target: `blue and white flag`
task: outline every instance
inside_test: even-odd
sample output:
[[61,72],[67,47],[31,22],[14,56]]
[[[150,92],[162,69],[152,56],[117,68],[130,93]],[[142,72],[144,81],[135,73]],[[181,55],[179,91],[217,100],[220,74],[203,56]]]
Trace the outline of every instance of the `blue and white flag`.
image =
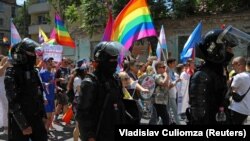
[[156,53],[158,60],[161,60],[161,55],[162,49],[167,49],[167,47],[165,33],[163,25],[162,24],[160,34],[158,39],[157,50],[156,48]]
[[21,42],[21,38],[15,26],[12,21],[12,18],[10,22],[11,22],[11,29],[10,27],[11,33],[11,46],[17,43]]
[[198,42],[200,42],[202,33],[202,24],[200,21],[199,23],[192,33],[189,37],[186,43],[185,44],[180,56],[181,62],[184,63],[191,57],[192,57],[193,50]]

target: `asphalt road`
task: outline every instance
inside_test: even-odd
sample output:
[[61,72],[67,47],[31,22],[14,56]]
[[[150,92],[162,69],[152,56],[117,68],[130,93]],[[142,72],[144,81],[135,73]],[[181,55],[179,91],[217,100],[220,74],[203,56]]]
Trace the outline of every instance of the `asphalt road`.
[[[47,141],[73,141],[73,137],[74,123],[72,123],[72,124],[68,126],[68,125],[66,126],[64,122],[61,122],[57,124],[53,124],[53,126],[55,129],[55,131],[50,131],[48,134],[49,140]],[[4,130],[0,130],[0,141],[7,141],[8,136],[2,132]],[[78,140],[80,141],[80,139]]]

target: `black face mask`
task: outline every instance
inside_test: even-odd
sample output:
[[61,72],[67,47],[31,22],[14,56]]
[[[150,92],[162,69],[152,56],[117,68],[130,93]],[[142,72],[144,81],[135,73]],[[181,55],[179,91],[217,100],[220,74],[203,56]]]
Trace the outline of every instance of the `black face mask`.
[[99,62],[98,69],[103,73],[105,74],[103,75],[112,76],[113,76],[113,75],[116,71],[116,70],[118,63],[117,61],[109,61],[110,59],[114,59],[116,60],[117,58],[118,57],[115,57],[108,59],[105,61],[103,61]]
[[36,56],[27,56],[28,59],[27,64],[28,66],[33,67],[35,66],[36,62]]

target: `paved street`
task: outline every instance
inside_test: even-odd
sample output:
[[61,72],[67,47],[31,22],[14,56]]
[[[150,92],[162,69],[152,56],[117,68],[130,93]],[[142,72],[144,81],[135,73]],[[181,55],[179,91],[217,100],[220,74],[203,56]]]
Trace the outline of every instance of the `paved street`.
[[[72,132],[73,134],[73,129],[74,129],[73,127],[65,126],[63,122],[59,124],[54,124],[54,126],[56,129],[57,130],[49,133],[51,134],[49,140],[50,141],[73,141]],[[0,130],[0,141],[7,141],[7,135],[3,135],[2,130]],[[250,116],[249,116],[245,124],[246,125],[250,125]],[[142,124],[143,122],[145,123],[148,121],[144,120],[143,119]],[[180,122],[184,125],[186,124],[184,122]],[[78,140],[80,141],[80,139]]]
[[[63,122],[58,123],[60,124],[53,124],[53,128],[54,126],[56,130],[54,131],[49,132],[49,141],[73,141],[73,134],[72,136],[74,128],[74,124],[72,124],[69,126],[65,126],[65,123]],[[4,135],[2,132],[2,130],[0,130],[0,141],[7,141],[7,135]],[[80,141],[80,139],[78,140]]]

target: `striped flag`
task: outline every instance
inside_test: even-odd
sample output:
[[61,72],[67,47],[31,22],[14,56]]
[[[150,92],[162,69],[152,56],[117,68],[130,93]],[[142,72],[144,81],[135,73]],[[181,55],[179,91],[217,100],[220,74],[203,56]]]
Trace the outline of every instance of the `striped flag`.
[[11,19],[11,46],[12,46],[17,43],[21,42],[21,38],[14,24],[13,23]]
[[64,23],[59,15],[60,14],[55,14],[55,18],[56,32],[56,42],[61,45],[69,47],[74,48],[76,47],[74,42],[70,36],[69,33],[64,25]]
[[112,29],[113,23],[113,19],[111,10],[109,10],[109,16],[106,26],[103,36],[102,41],[110,41],[111,39]]
[[49,44],[53,44],[51,45],[56,44],[56,32],[55,28],[53,28],[50,34],[50,37],[46,43]]
[[39,43],[43,43],[48,41],[48,38],[44,32],[41,28],[40,26],[39,28],[39,32],[38,36],[39,40]]
[[56,37],[56,31],[54,27],[50,34],[50,39],[55,39]]
[[193,50],[198,42],[201,40],[202,30],[202,22],[199,22],[199,23],[196,27],[192,33],[189,37],[186,43],[185,44],[180,56],[181,62],[184,63],[191,57],[192,57],[194,51]]
[[161,57],[162,49],[167,49],[167,47],[165,33],[163,25],[162,24],[160,34],[158,39],[157,50],[156,48],[156,53],[158,60],[161,60]]
[[130,0],[129,2],[119,14],[115,20],[113,26],[113,30],[111,38],[113,41],[117,41],[121,43],[128,51],[130,47],[131,47],[134,41],[147,37],[151,36],[155,36],[157,35],[154,27],[150,12],[148,8],[146,0]]

